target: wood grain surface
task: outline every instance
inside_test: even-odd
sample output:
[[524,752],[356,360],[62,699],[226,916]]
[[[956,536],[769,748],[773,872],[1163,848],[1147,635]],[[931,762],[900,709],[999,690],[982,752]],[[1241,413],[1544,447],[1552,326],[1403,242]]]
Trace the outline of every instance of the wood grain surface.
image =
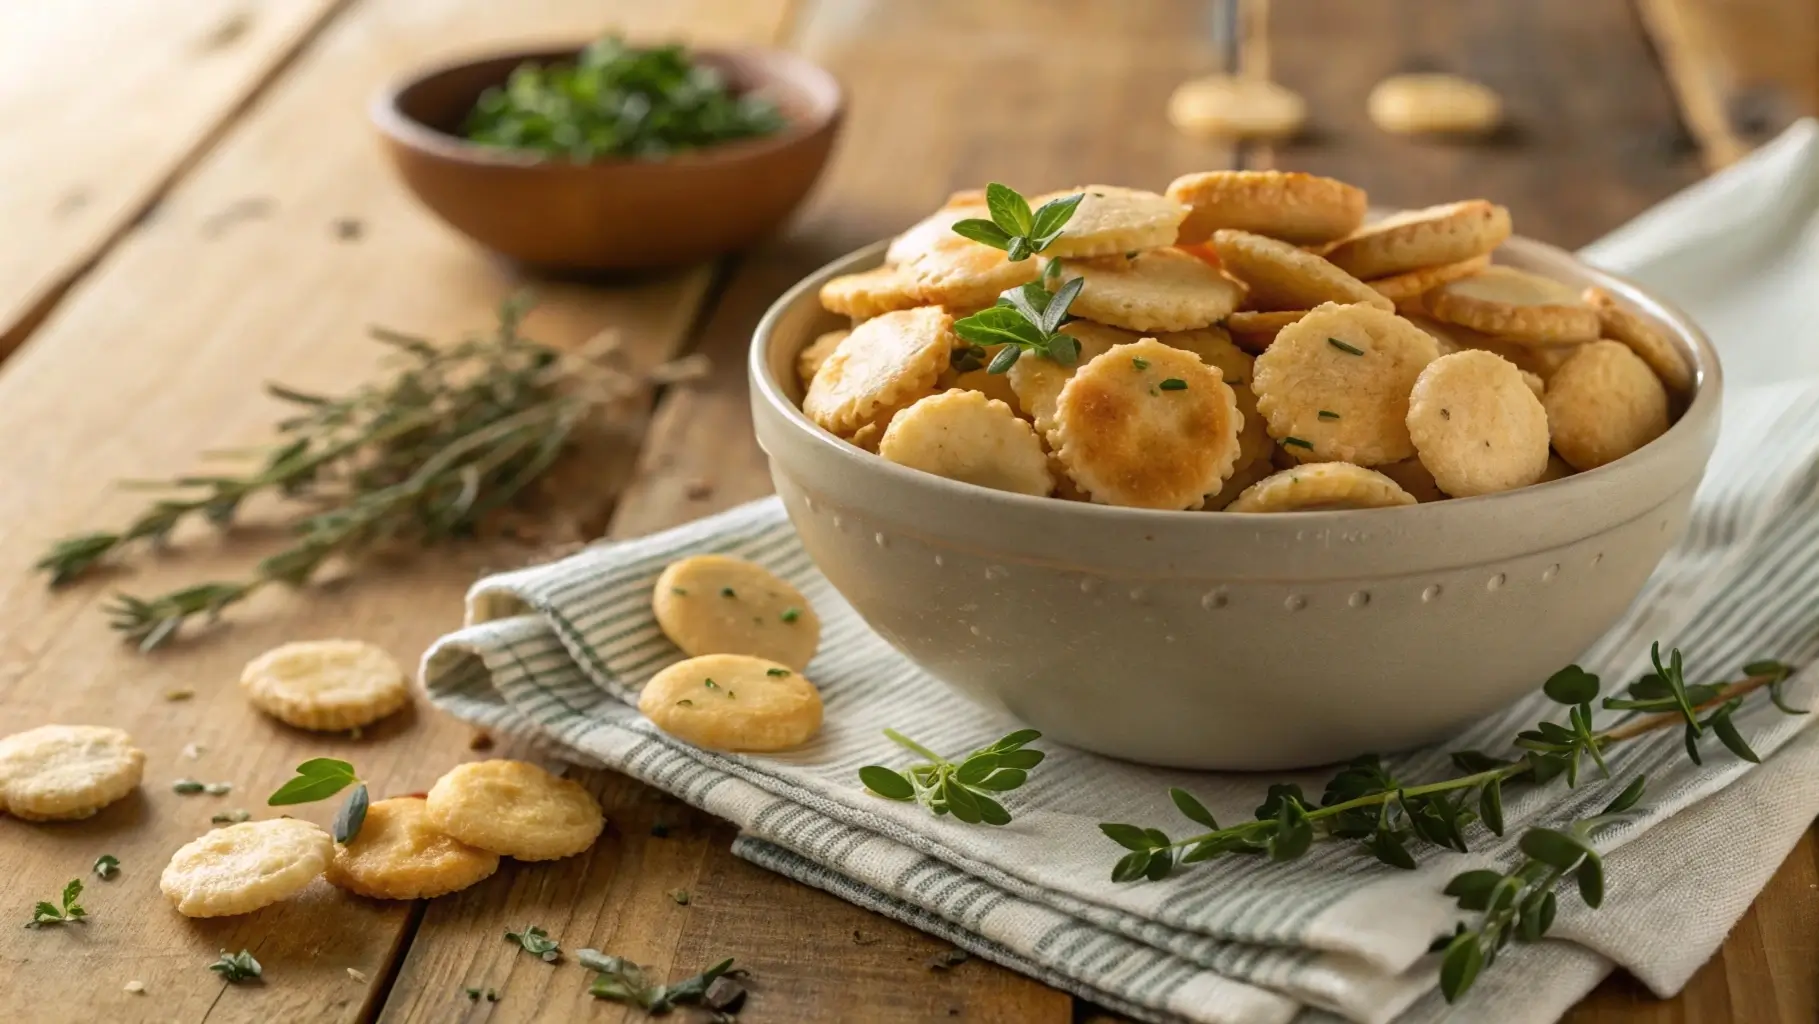
[[220,126],[282,68],[289,56],[344,0],[184,0],[59,0],[48,3],[9,3],[0,7],[0,145],[0,215],[9,235],[0,249],[0,355],[16,346],[74,277],[99,256],[213,140]]
[[[692,347],[714,360],[706,380],[662,395],[639,450],[593,452],[572,515],[623,538],[662,529],[770,490],[748,423],[743,356],[752,326],[774,296],[818,264],[906,225],[952,190],[1000,179],[1028,191],[1099,181],[1157,188],[1184,171],[1240,164],[1314,170],[1361,183],[1385,206],[1485,195],[1511,205],[1519,231],[1572,247],[1590,240],[1819,105],[1818,9],[1808,0],[1243,0],[1241,20],[1213,0],[664,0],[344,0],[112,4],[104,20],[86,3],[0,10],[0,111],[13,115],[0,145],[0,209],[15,233],[0,244],[0,340],[30,340],[0,371],[0,428],[32,441],[0,449],[0,513],[0,734],[54,720],[123,726],[149,753],[144,791],[84,823],[40,827],[0,818],[0,868],[20,910],[81,874],[93,920],[80,928],[0,931],[0,993],[16,1020],[631,1020],[640,1016],[586,997],[583,971],[552,968],[507,946],[501,932],[535,921],[575,948],[591,944],[679,974],[731,955],[754,970],[747,1022],[974,1020],[1026,1024],[1116,1019],[986,962],[930,972],[939,941],[733,859],[730,827],[622,776],[581,772],[612,820],[592,852],[560,863],[514,866],[457,897],[385,906],[318,886],[304,899],[234,920],[180,920],[156,892],[167,856],[227,806],[253,809],[306,756],[348,757],[381,795],[419,790],[470,750],[471,730],[421,706],[355,738],[310,736],[263,720],[234,691],[241,663],[288,638],[353,634],[381,643],[406,663],[459,619],[460,594],[478,571],[528,557],[524,549],[479,547],[393,563],[298,594],[265,594],[221,626],[150,659],[126,651],[107,632],[96,608],[113,588],[142,593],[244,570],[273,541],[269,506],[231,537],[186,531],[177,552],[95,585],[49,594],[28,567],[51,538],[128,516],[138,503],[110,482],[187,471],[198,450],[256,441],[276,414],[259,381],[341,388],[372,374],[375,352],[360,332],[371,321],[445,338],[486,325],[498,299],[526,282],[429,218],[392,179],[360,114],[368,94],[402,69],[460,52],[626,29],[638,37],[789,44],[832,69],[849,89],[849,127],[813,203],[782,237],[725,265],[594,285],[541,281],[531,334],[569,346],[614,328],[643,365]],[[1810,833],[1684,996],[1663,1002],[1614,977],[1569,1018],[1579,1024],[1819,1020],[1819,852]],[[1238,148],[1185,140],[1162,119],[1165,96],[1183,78],[1222,69],[1228,54],[1308,96],[1312,129],[1286,146]],[[1504,92],[1514,126],[1487,145],[1434,144],[1384,136],[1363,119],[1363,95],[1381,75],[1420,67],[1468,72]],[[203,968],[220,949],[245,947],[266,964],[265,985],[227,988]],[[77,133],[76,118],[41,101],[53,89],[90,123],[112,112],[131,130]],[[173,795],[171,778],[234,782],[227,797]],[[122,859],[121,877],[100,883],[85,870],[104,851]],[[469,1002],[465,986],[494,987],[500,1002]],[[78,49],[114,74],[83,74]]]

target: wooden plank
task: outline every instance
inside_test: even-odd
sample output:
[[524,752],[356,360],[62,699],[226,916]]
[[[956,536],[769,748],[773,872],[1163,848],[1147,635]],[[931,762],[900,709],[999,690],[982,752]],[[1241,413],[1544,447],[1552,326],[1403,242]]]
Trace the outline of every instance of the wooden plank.
[[[253,808],[307,756],[350,758],[382,795],[421,790],[465,752],[469,729],[420,707],[353,738],[304,735],[256,715],[234,691],[240,665],[263,649],[291,638],[349,635],[380,643],[408,665],[436,635],[459,622],[461,595],[481,566],[503,556],[477,548],[400,563],[306,595],[264,593],[217,631],[150,658],[132,653],[110,634],[96,608],[113,586],[141,593],[246,571],[264,544],[253,528],[219,542],[202,531],[178,536],[179,557],[151,559],[127,576],[53,595],[29,566],[51,539],[84,527],[121,521],[144,499],[113,489],[112,480],[188,472],[198,451],[260,440],[279,411],[258,390],[266,378],[314,389],[341,389],[371,375],[377,351],[362,329],[374,321],[443,338],[490,324],[492,306],[522,282],[419,210],[392,177],[360,112],[375,88],[404,69],[462,51],[590,36],[611,21],[642,37],[686,33],[704,41],[770,39],[783,17],[784,3],[702,0],[652,5],[633,0],[531,0],[505,5],[476,0],[363,0],[333,24],[165,200],[58,309],[0,376],[0,426],[33,440],[0,453],[8,479],[31,483],[0,492],[0,612],[9,626],[0,644],[0,735],[53,720],[117,725],[130,731],[149,755],[144,791],[83,824],[40,826],[0,819],[0,869],[19,908],[52,893],[106,851],[122,859],[122,876],[108,884],[89,879],[89,924],[60,930],[0,929],[0,988],[18,1019],[342,1021],[372,1012],[411,920],[412,906],[369,903],[319,887],[306,898],[242,918],[197,923],[178,917],[158,894],[156,878],[173,849],[206,829],[211,812],[227,806]],[[602,290],[546,282],[531,334],[574,345],[612,326],[647,363],[681,345],[712,275],[703,267]],[[223,948],[245,946],[266,964],[266,984],[227,989],[204,967]],[[231,797],[176,797],[167,785],[181,775],[234,783]],[[535,871],[506,871],[489,885],[541,889],[549,880]],[[333,225],[348,217],[364,225],[358,239],[339,239]],[[194,688],[194,700],[171,704],[161,694],[174,687]],[[332,809],[309,805],[299,815],[325,822]],[[207,748],[197,761],[179,753],[190,742]],[[124,994],[127,980],[143,981],[147,996]]]
[[[1312,128],[1303,139],[1276,149],[1275,158],[1282,167],[1332,174],[1367,188],[1374,203],[1399,208],[1483,195],[1510,206],[1518,232],[1566,247],[1583,246],[1699,176],[1697,161],[1671,144],[1679,129],[1676,108],[1632,8],[1625,0],[1535,0],[1526,3],[1462,4],[1439,0],[1374,0],[1342,4],[1280,0],[1271,19],[1273,77],[1308,98]],[[1461,144],[1392,136],[1377,129],[1364,114],[1364,98],[1378,79],[1414,69],[1454,71],[1480,79],[1504,95],[1510,128],[1489,143]]]
[[217,135],[220,128],[346,0],[195,0],[178,4],[158,0],[61,0],[51,3],[14,3],[0,6],[0,122],[8,127],[0,137],[0,222],[8,225],[8,237],[0,249],[0,356],[16,347],[74,278],[80,275]]
[[[1166,126],[1162,104],[1178,79],[1219,67],[1214,4],[1187,5],[1161,0],[1111,6],[1091,3],[995,4],[943,0],[913,4],[821,2],[799,32],[799,48],[842,78],[854,113],[835,165],[812,209],[788,236],[742,262],[702,333],[699,348],[714,360],[708,379],[664,397],[636,478],[612,522],[615,537],[646,534],[770,492],[765,463],[750,434],[744,359],[754,323],[776,295],[826,260],[906,226],[952,190],[996,179],[1032,191],[1091,181],[1161,186],[1180,172],[1229,164],[1230,150],[1182,139]],[[729,955],[752,966],[754,994],[741,1020],[802,1022],[968,1020],[1066,1023],[1073,1016],[1069,997],[981,961],[935,976],[925,964],[944,944],[814,890],[774,877],[730,856],[731,828],[664,805],[646,788],[611,777],[596,779],[618,824],[610,846],[617,869],[577,862],[546,866],[538,894],[483,887],[430,905],[385,1014],[388,1019],[433,1021],[450,1008],[443,995],[463,984],[510,982],[535,971],[534,995],[503,1000],[495,1013],[529,1015],[505,1004],[532,1001],[553,1019],[574,1011],[580,980],[512,961],[497,933],[531,918],[558,922],[597,945],[667,970],[688,970]],[[691,822],[687,835],[709,840],[680,851],[648,834],[652,812]],[[666,893],[687,888],[692,904],[679,910]]]
[[1735,161],[1800,116],[1819,114],[1819,6],[1803,0],[1637,0],[1638,8],[1678,97],[1688,132],[1699,145],[1708,167],[1715,170]]

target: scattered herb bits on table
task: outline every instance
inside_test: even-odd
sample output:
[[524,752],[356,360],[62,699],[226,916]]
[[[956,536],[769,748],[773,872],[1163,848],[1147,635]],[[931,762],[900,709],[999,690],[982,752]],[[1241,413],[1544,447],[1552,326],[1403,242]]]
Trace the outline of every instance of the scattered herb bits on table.
[[718,68],[694,60],[682,46],[637,47],[609,36],[588,46],[572,61],[521,64],[505,83],[483,91],[461,128],[465,139],[486,145],[541,152],[580,161],[609,158],[660,159],[673,154],[776,133],[786,125],[782,113],[771,99],[756,93],[739,93]]
[[1250,513],[1391,507],[1513,490],[1605,464],[1647,445],[1670,427],[1673,401],[1693,384],[1692,366],[1664,328],[1593,288],[1585,291],[1490,260],[1512,231],[1508,210],[1480,198],[1409,211],[1365,225],[1366,193],[1341,181],[1288,171],[1210,171],[1182,176],[1163,193],[1092,184],[1029,199],[1000,183],[954,196],[891,243],[882,266],[826,281],[821,304],[853,325],[815,338],[797,360],[803,412],[821,428],[889,461],[938,476],[1009,492],[1132,507]]

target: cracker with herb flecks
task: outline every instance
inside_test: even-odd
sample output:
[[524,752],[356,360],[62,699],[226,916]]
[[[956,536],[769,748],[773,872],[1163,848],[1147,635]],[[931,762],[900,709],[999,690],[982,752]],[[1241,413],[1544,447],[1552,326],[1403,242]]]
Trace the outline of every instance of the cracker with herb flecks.
[[669,565],[658,578],[652,593],[652,608],[661,631],[687,655],[736,654],[760,657],[801,669],[807,666],[817,650],[821,623],[806,599],[795,587],[758,564],[723,554],[689,556]]
[[658,672],[642,689],[638,709],[663,731],[696,746],[724,751],[769,752],[798,747],[818,733],[823,717],[822,701],[816,687],[791,667],[760,658],[737,655],[707,655],[676,663]]

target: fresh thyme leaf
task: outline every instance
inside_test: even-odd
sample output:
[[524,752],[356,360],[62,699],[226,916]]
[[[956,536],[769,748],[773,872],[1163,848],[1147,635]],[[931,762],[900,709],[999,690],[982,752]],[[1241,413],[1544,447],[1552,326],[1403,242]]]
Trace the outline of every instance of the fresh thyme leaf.
[[120,860],[111,854],[105,854],[96,859],[92,867],[92,872],[99,878],[103,880],[110,880],[119,873]]
[[901,801],[915,800],[937,816],[951,815],[962,823],[1001,826],[1013,820],[1009,812],[991,794],[1011,791],[1026,783],[1028,771],[1043,759],[1043,752],[1023,748],[1041,735],[1035,730],[1016,730],[988,746],[969,753],[957,763],[939,755],[894,730],[885,729],[886,738],[928,759],[900,771],[880,765],[863,766],[857,773],[867,790],[881,797]]
[[1132,363],[1134,368],[1139,371],[1146,370],[1150,365],[1148,361],[1140,357],[1132,357]]
[[212,824],[222,825],[243,823],[251,819],[251,813],[244,809],[231,809],[229,810],[215,813],[210,820]]
[[244,949],[236,954],[230,954],[223,950],[219,959],[207,968],[220,975],[226,983],[235,984],[262,977],[262,966],[248,950]]
[[1186,390],[1188,386],[1184,380],[1176,378],[1168,378],[1160,382],[1158,386],[1162,391],[1175,391]]
[[720,596],[727,598],[736,598],[736,593],[733,587],[727,586],[720,589]]
[[1586,704],[1597,698],[1600,684],[1597,676],[1584,670],[1577,665],[1570,665],[1557,672],[1544,683],[1543,690],[1550,699],[1558,703],[1569,705]]
[[1337,420],[1341,418],[1338,413],[1327,410],[1319,410],[1317,415],[1320,420]]
[[482,145],[544,153],[583,162],[605,158],[660,159],[673,154],[776,133],[787,124],[776,103],[758,92],[739,94],[715,66],[694,61],[681,46],[636,47],[614,36],[593,42],[572,61],[519,64],[504,84],[483,91],[462,123],[462,136]]
[[790,607],[783,610],[780,614],[780,620],[785,623],[795,623],[800,617],[801,613],[800,609],[794,607]]
[[369,805],[369,792],[365,783],[358,783],[353,789],[335,817],[332,827],[332,833],[336,842],[344,845],[353,841],[362,828]]
[[1015,364],[1022,355],[1023,349],[1016,344],[1007,344],[997,353],[988,365],[987,370],[989,374],[997,375],[1005,373]]
[[170,787],[173,793],[180,795],[191,795],[202,793],[206,788],[204,783],[190,778],[183,778],[173,782]]
[[263,559],[243,580],[202,582],[150,597],[120,594],[105,607],[115,629],[146,651],[170,641],[186,623],[209,620],[270,585],[305,586],[329,561],[357,560],[378,546],[440,546],[478,533],[503,507],[520,501],[602,408],[652,383],[683,379],[681,363],[634,373],[624,356],[601,345],[573,355],[525,338],[518,331],[530,302],[521,295],[502,303],[496,328],[485,335],[443,346],[375,327],[373,334],[403,365],[395,373],[344,394],[301,401],[287,388],[274,393],[292,407],[276,425],[278,439],[243,470],[182,477],[157,485],[168,490],[122,529],[58,541],[37,564],[57,585],[79,579],[105,560],[166,542],[180,524],[196,518],[226,528],[247,501],[267,495],[296,501],[298,511],[289,545]]
[[553,939],[540,927],[532,925],[519,932],[506,931],[503,936],[506,940],[517,944],[525,951],[540,958],[545,962],[553,963],[560,959],[559,943]]
[[280,806],[314,802],[329,798],[359,780],[351,763],[331,758],[315,758],[299,764],[296,777],[288,781],[268,798],[268,806]]
[[766,675],[770,677],[785,677],[791,675],[790,670],[778,668],[771,668],[766,670]]
[[668,890],[667,895],[677,904],[683,906],[689,905],[691,901],[691,894],[687,889],[679,888]]
[[225,795],[231,792],[233,788],[232,784],[227,782],[204,783],[203,792],[209,795]]
[[1297,447],[1312,451],[1314,446],[1309,442],[1303,439],[1292,436],[1288,436],[1283,438],[1281,443],[1288,446]]
[[60,895],[60,905],[43,900],[35,904],[31,920],[25,925],[29,929],[37,929],[49,924],[59,924],[79,922],[88,916],[86,910],[77,902],[83,889],[82,881],[78,878],[67,883]]
[[1327,341],[1331,346],[1341,351],[1354,356],[1362,356],[1365,351],[1335,338],[1328,337]]
[[953,231],[970,240],[995,248],[1009,250],[1013,236],[991,220],[970,218],[955,222],[952,226]]
[[990,182],[985,191],[986,202],[992,222],[1004,228],[1008,233],[1029,237],[1033,228],[1033,215],[1029,204],[1020,193],[1000,183]]

